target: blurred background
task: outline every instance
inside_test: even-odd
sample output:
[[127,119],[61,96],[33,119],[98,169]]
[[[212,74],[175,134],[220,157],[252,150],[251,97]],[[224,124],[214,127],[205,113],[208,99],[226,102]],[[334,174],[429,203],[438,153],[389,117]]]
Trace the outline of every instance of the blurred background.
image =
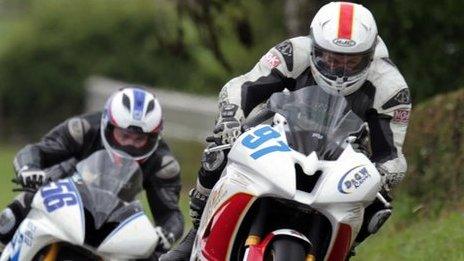
[[[213,125],[216,97],[222,86],[231,78],[248,71],[269,48],[290,37],[308,34],[309,23],[318,8],[329,1],[307,0],[92,0],[67,1],[53,0],[0,0],[0,190],[0,207],[5,207],[15,194],[11,192],[12,160],[16,151],[28,142],[35,141],[56,124],[71,116],[100,108],[101,102],[111,90],[122,84],[135,83],[153,87],[166,111],[167,127],[165,133],[174,152],[181,162],[183,181],[182,207],[186,212],[186,192],[194,183],[203,145],[201,141],[205,134]],[[462,0],[429,1],[425,0],[390,0],[386,1],[357,1],[370,9],[377,21],[380,35],[389,47],[390,56],[405,77],[411,89],[414,107],[405,146],[409,167],[407,178],[395,194],[394,215],[377,235],[360,247],[354,260],[427,260],[431,259],[464,260],[464,114],[464,20],[462,16],[464,5]]]

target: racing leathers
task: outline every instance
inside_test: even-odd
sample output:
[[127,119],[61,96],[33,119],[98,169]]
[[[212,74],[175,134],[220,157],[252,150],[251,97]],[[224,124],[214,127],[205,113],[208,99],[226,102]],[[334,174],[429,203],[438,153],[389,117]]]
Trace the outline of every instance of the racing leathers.
[[[76,163],[86,158],[96,151],[104,149],[101,139],[100,128],[101,112],[71,118],[57,126],[44,136],[40,142],[25,147],[19,151],[14,160],[14,167],[17,172],[24,168],[44,170],[47,180],[56,180],[73,174]],[[143,186],[145,190],[149,205],[157,226],[161,226],[168,237],[173,241],[178,239],[183,234],[183,217],[178,205],[181,186],[180,173],[180,167],[165,141],[160,140],[156,151],[148,158],[140,163],[143,174]],[[14,232],[29,210],[33,194],[29,192],[23,192],[9,205],[0,218],[1,222],[10,222],[9,226],[0,225],[0,241],[5,244],[10,240]]]
[[[403,77],[389,58],[387,48],[379,36],[373,60],[369,69],[367,81],[357,90],[350,94],[345,96],[352,110],[363,120],[368,124],[371,158],[385,178],[385,186],[389,188],[395,187],[403,179],[407,166],[402,150],[410,114],[411,106],[411,101],[408,87]],[[316,86],[309,63],[312,43],[310,37],[297,37],[282,42],[267,52],[250,72],[230,80],[222,89],[219,96],[219,112],[218,123],[226,126],[230,122],[236,122],[243,123],[244,119],[257,107],[268,100],[273,93],[285,90],[293,91],[308,86]],[[197,189],[207,192],[219,177],[219,175],[204,175],[205,181],[200,175]]]

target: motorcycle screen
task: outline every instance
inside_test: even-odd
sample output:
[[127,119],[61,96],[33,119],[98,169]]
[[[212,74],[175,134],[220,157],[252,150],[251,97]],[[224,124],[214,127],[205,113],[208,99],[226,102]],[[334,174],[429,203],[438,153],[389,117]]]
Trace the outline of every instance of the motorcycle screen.
[[328,160],[337,158],[343,149],[343,144],[347,137],[362,130],[363,122],[355,113],[351,111],[347,102],[344,96],[330,94],[326,92],[321,88],[317,86],[309,86],[293,92],[288,92],[276,93],[271,96],[269,104],[270,110],[280,114],[286,118],[288,126],[287,139],[289,146],[295,150],[307,155],[314,151],[317,153],[318,157]]
[[135,200],[137,195],[142,189],[142,173],[138,163],[134,160],[127,158],[118,158],[113,160],[105,150],[101,150],[94,153],[86,159],[80,162],[76,167],[78,173],[86,187],[86,191],[84,197],[88,198],[88,205],[85,207],[90,210],[94,218],[95,224],[98,228],[114,212],[120,207],[127,205]]

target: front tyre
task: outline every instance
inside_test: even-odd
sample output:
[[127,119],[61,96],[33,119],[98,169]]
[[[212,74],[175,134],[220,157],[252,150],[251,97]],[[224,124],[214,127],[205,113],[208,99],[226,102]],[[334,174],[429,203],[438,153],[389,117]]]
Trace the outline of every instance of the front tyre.
[[304,261],[306,258],[306,253],[305,248],[301,241],[291,238],[281,237],[283,238],[278,238],[272,242],[270,248],[267,252],[265,256],[265,261],[290,261],[288,260],[297,261]]
[[53,243],[45,247],[36,254],[36,256],[31,260],[36,261],[53,260],[86,261],[99,261],[103,259],[95,255],[90,251],[80,247],[68,243],[62,242],[58,243]]

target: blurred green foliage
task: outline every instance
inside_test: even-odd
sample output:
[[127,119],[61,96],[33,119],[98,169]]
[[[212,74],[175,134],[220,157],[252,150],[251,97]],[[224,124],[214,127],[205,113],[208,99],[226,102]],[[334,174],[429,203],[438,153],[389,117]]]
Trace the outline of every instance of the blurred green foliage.
[[186,74],[185,67],[177,65],[182,63],[189,64],[190,57],[170,58],[166,45],[175,36],[171,34],[175,20],[170,5],[155,5],[154,1],[143,1],[139,0],[129,1],[118,0],[106,1],[94,1],[86,0],[73,2],[65,1],[47,0],[45,1],[31,1],[27,17],[20,19],[9,32],[0,51],[0,95],[6,122],[23,127],[35,128],[43,121],[56,121],[67,115],[81,111],[84,97],[84,81],[90,74],[100,74],[135,82],[145,82],[161,85],[167,84],[166,79],[178,79],[183,77],[172,77],[175,73]]
[[[179,19],[177,6],[174,1],[161,0],[157,1],[145,0],[90,0],[74,1],[42,0],[23,3],[23,7],[13,23],[9,19],[2,22],[8,24],[7,32],[0,45],[0,124],[4,132],[37,136],[33,133],[42,132],[51,125],[70,115],[82,111],[84,99],[84,82],[87,77],[94,74],[103,75],[128,82],[141,83],[156,86],[167,86],[185,91],[216,94],[222,86],[226,78],[249,69],[262,50],[255,51],[256,55],[250,57],[250,51],[245,52],[233,37],[233,27],[224,20],[220,27],[220,35],[228,40],[219,42],[223,48],[229,50],[227,57],[236,70],[227,72],[219,63],[211,52],[201,42],[202,32],[200,27],[197,31],[193,23],[187,19]],[[269,22],[262,18],[269,13],[259,8],[247,6],[256,13],[253,20],[262,28]],[[282,34],[281,30],[272,30],[265,32],[257,30],[256,35],[268,34],[276,39]],[[267,37],[265,42],[256,45],[258,48],[269,45]],[[225,12],[236,13],[236,9]]]
[[426,215],[435,215],[445,208],[463,208],[464,189],[464,90],[460,90],[444,95],[440,95],[418,106],[413,110],[405,146],[405,152],[409,165],[407,177],[401,186],[400,190],[408,194],[408,198],[416,205],[417,211]]
[[[125,81],[200,93],[217,94],[222,86],[231,78],[250,70],[262,54],[276,44],[297,34],[288,30],[286,6],[289,2],[276,0],[237,1],[163,0],[83,0],[77,1],[41,0],[5,0],[0,11],[0,30],[2,37],[0,44],[0,131],[18,134],[32,134],[43,131],[64,118],[82,111],[84,100],[84,79],[93,74],[102,75]],[[464,20],[460,18],[460,12],[464,7],[464,2],[458,0],[434,1],[357,1],[371,9],[378,23],[379,32],[389,48],[392,60],[396,63],[410,85],[415,103],[438,93],[449,91],[461,87],[464,79],[464,67],[460,64],[464,59],[464,34],[460,33],[464,25]],[[307,34],[309,22],[317,9],[328,1],[309,0],[295,2],[301,5],[298,11],[299,34]]]
[[414,102],[422,101],[438,93],[448,92],[462,87],[464,82],[464,67],[462,63],[464,59],[464,35],[461,30],[464,26],[464,21],[461,17],[464,9],[464,0],[445,0],[441,1],[423,0],[404,1],[400,0],[391,0],[387,1],[356,1],[371,9],[378,24],[379,33],[388,46],[392,60],[396,63],[410,86]]
[[426,220],[415,219],[408,227],[399,228],[396,226],[399,219],[395,217],[395,211],[392,220],[388,220],[386,225],[382,227],[378,233],[369,238],[357,248],[357,255],[349,260],[358,261],[364,260],[369,261],[377,261],[415,260],[419,261],[424,260],[464,260],[464,253],[461,246],[464,245],[464,230],[463,221],[464,217],[462,213],[456,212],[448,214],[436,219]]

